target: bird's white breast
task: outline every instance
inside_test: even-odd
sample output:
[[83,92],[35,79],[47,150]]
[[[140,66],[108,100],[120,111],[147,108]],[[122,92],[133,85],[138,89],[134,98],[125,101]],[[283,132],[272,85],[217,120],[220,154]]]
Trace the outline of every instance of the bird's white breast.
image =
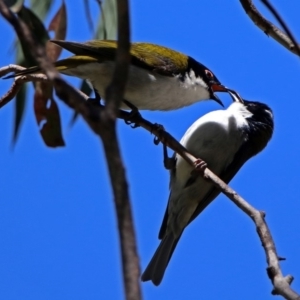
[[[231,163],[234,156],[243,142],[242,127],[248,124],[244,117],[241,117],[237,110],[228,109],[226,110],[219,110],[207,114],[193,123],[182,138],[181,143],[195,156],[201,158],[207,162],[209,168],[218,174],[229,164]],[[184,182],[189,176],[191,168],[180,156],[177,156],[177,176],[178,180]]]
[[[181,142],[187,149],[191,153],[196,157],[202,159],[208,164],[208,168],[218,175],[233,161],[235,155],[243,143],[246,137],[244,133],[243,127],[248,125],[245,115],[250,113],[247,111],[242,111],[243,105],[239,103],[234,103],[226,110],[220,110],[209,113],[199,119],[190,127],[182,138]],[[190,177],[193,168],[183,159],[178,155],[176,155],[177,160],[176,167],[176,173],[171,178],[170,188],[171,192],[169,203],[170,221],[173,225],[169,228],[178,233],[186,226],[198,205],[212,187],[211,183],[205,180],[200,175],[191,186],[186,187],[186,183]]]
[[[193,71],[186,75],[184,82],[180,80],[178,75],[174,76],[165,76],[134,66],[130,66],[128,80],[124,98],[140,109],[153,110],[171,110],[186,106],[201,100],[210,98],[206,83],[200,78],[195,76]],[[103,98],[104,97],[106,88],[111,80],[115,63],[110,61],[101,63],[92,63],[84,64],[78,67],[66,70],[62,73],[69,75],[89,80]],[[123,110],[129,107],[123,105]]]

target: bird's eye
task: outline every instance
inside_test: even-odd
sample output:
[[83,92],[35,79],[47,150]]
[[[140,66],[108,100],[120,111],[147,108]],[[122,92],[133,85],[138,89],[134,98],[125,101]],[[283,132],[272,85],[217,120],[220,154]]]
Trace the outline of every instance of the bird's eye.
[[206,76],[210,79],[212,79],[214,77],[213,73],[209,70],[206,69],[205,72]]

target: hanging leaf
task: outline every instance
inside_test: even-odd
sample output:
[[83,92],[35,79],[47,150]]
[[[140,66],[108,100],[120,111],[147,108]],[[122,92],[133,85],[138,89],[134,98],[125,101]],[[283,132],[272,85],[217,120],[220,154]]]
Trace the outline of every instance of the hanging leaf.
[[59,147],[65,145],[61,132],[61,125],[60,116],[57,104],[52,97],[52,87],[50,87],[48,83],[38,82],[36,86],[34,98],[34,109],[35,115],[37,122],[40,127],[40,132],[43,139],[46,145],[50,147]]
[[[67,15],[65,3],[63,1],[63,3],[50,23],[49,28],[48,26],[48,31],[54,31],[54,39],[63,40],[65,40],[67,28]],[[46,47],[47,55],[53,62],[57,60],[62,50],[62,48],[58,46],[53,43],[47,43]]]
[[53,0],[31,0],[30,2],[30,6],[35,13],[35,14],[39,16],[41,20],[44,20],[46,16],[49,12],[54,2]]
[[[26,106],[26,102],[27,84],[23,84],[23,85],[18,93],[17,92],[15,103],[15,113],[14,124],[13,133],[12,146],[14,146],[17,140],[21,126]],[[26,61],[24,59],[24,55],[19,42],[17,45],[16,58],[17,56],[17,65],[19,65],[27,67]]]
[[[52,87],[51,83],[45,82],[35,82],[34,106],[34,110],[38,125],[41,126],[40,132],[44,141],[47,146],[52,147],[63,146],[64,142],[62,137],[61,128],[60,116],[57,105],[52,96]],[[31,31],[38,39],[40,43],[45,45],[49,37],[48,32],[41,21],[30,9],[23,7],[18,14],[21,19],[28,25]],[[65,18],[66,20],[66,13],[64,5],[63,4],[48,27],[56,32],[54,33],[64,38],[66,29]],[[34,59],[31,54],[31,49],[29,49],[25,43],[24,44],[21,39],[21,44],[24,56],[28,64],[32,65],[35,64]],[[55,61],[58,56],[60,51],[53,48],[48,51]],[[47,45],[46,50],[47,52]]]
[[[17,140],[19,134],[20,126],[22,121],[26,103],[26,94],[27,88],[24,84],[19,93],[17,94],[16,99],[14,129],[13,140],[13,144],[15,144]],[[36,14],[40,16],[41,19],[44,19],[50,9],[53,2],[52,0],[31,0],[32,9]],[[21,65],[27,67],[33,65],[34,63],[31,58],[32,57],[27,57],[27,60],[24,59],[24,56],[20,46],[19,39],[16,42],[16,58],[17,56],[16,63],[17,65]],[[14,13],[18,13],[21,10],[25,0],[6,0],[4,1]]]
[[101,7],[101,12],[99,18],[97,29],[95,34],[95,38],[98,39],[111,39],[115,40],[117,36],[117,15],[116,0],[106,0],[102,5],[100,1]]
[[[42,22],[30,9],[23,6],[21,10],[18,12],[18,16],[23,20],[41,44],[45,45],[48,39],[49,41],[49,36],[47,31]],[[28,48],[27,44],[20,40],[24,56],[26,61],[28,65],[35,65],[36,63],[35,59],[31,53],[31,50],[32,49]]]
[[14,146],[15,142],[16,143],[19,133],[20,129],[24,114],[26,102],[26,99],[27,85],[24,84],[16,96],[15,105],[15,112],[14,127],[12,145]]

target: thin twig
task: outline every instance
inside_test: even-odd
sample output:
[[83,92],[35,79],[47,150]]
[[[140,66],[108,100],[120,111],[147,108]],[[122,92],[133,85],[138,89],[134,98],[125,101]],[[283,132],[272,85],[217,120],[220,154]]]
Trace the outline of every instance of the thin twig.
[[296,51],[299,56],[300,54],[300,49],[299,45],[293,35],[291,31],[285,23],[279,14],[276,10],[271,4],[268,0],[261,0],[261,1],[271,12],[283,28],[285,32],[289,37],[292,41],[294,45]]
[[140,284],[140,269],[131,209],[128,191],[128,186],[125,174],[125,170],[122,159],[117,137],[116,128],[116,120],[119,107],[124,95],[128,74],[130,58],[129,50],[130,50],[129,5],[127,0],[117,0],[118,45],[116,55],[116,64],[110,85],[107,87],[105,95],[106,103],[101,117],[105,126],[101,131],[101,135],[111,179],[111,182],[114,192],[119,232],[119,237],[121,248],[121,252],[123,264],[123,277],[126,295],[126,299],[142,299]]
[[[45,75],[41,74],[36,74],[34,75],[20,76],[15,79],[10,89],[4,95],[0,97],[0,108],[1,108],[11,101],[17,94],[20,90],[24,83],[29,82],[39,82],[44,81],[44,82],[48,81],[49,83],[49,80]],[[20,71],[24,69],[25,68],[15,65],[9,65],[0,69],[0,78],[5,75],[13,71]]]
[[290,37],[277,27],[269,21],[264,18],[259,12],[252,2],[251,0],[240,0],[240,2],[245,11],[249,16],[256,26],[257,26],[266,34],[274,39],[294,54],[299,55],[299,45],[295,46],[295,45]]

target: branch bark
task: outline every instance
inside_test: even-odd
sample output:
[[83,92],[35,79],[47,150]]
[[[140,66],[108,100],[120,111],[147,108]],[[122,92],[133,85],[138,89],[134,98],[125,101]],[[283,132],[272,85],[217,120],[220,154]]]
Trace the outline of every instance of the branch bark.
[[[240,0],[240,2],[245,11],[257,27],[258,27],[266,34],[274,39],[287,49],[293,53],[299,56],[300,54],[300,50],[299,46],[291,34],[289,34],[289,30],[285,33],[280,29],[272,23],[263,17],[254,5],[251,0]],[[287,28],[283,21],[283,28]],[[266,5],[266,1],[262,1],[265,5]],[[281,21],[278,21],[282,24]]]

